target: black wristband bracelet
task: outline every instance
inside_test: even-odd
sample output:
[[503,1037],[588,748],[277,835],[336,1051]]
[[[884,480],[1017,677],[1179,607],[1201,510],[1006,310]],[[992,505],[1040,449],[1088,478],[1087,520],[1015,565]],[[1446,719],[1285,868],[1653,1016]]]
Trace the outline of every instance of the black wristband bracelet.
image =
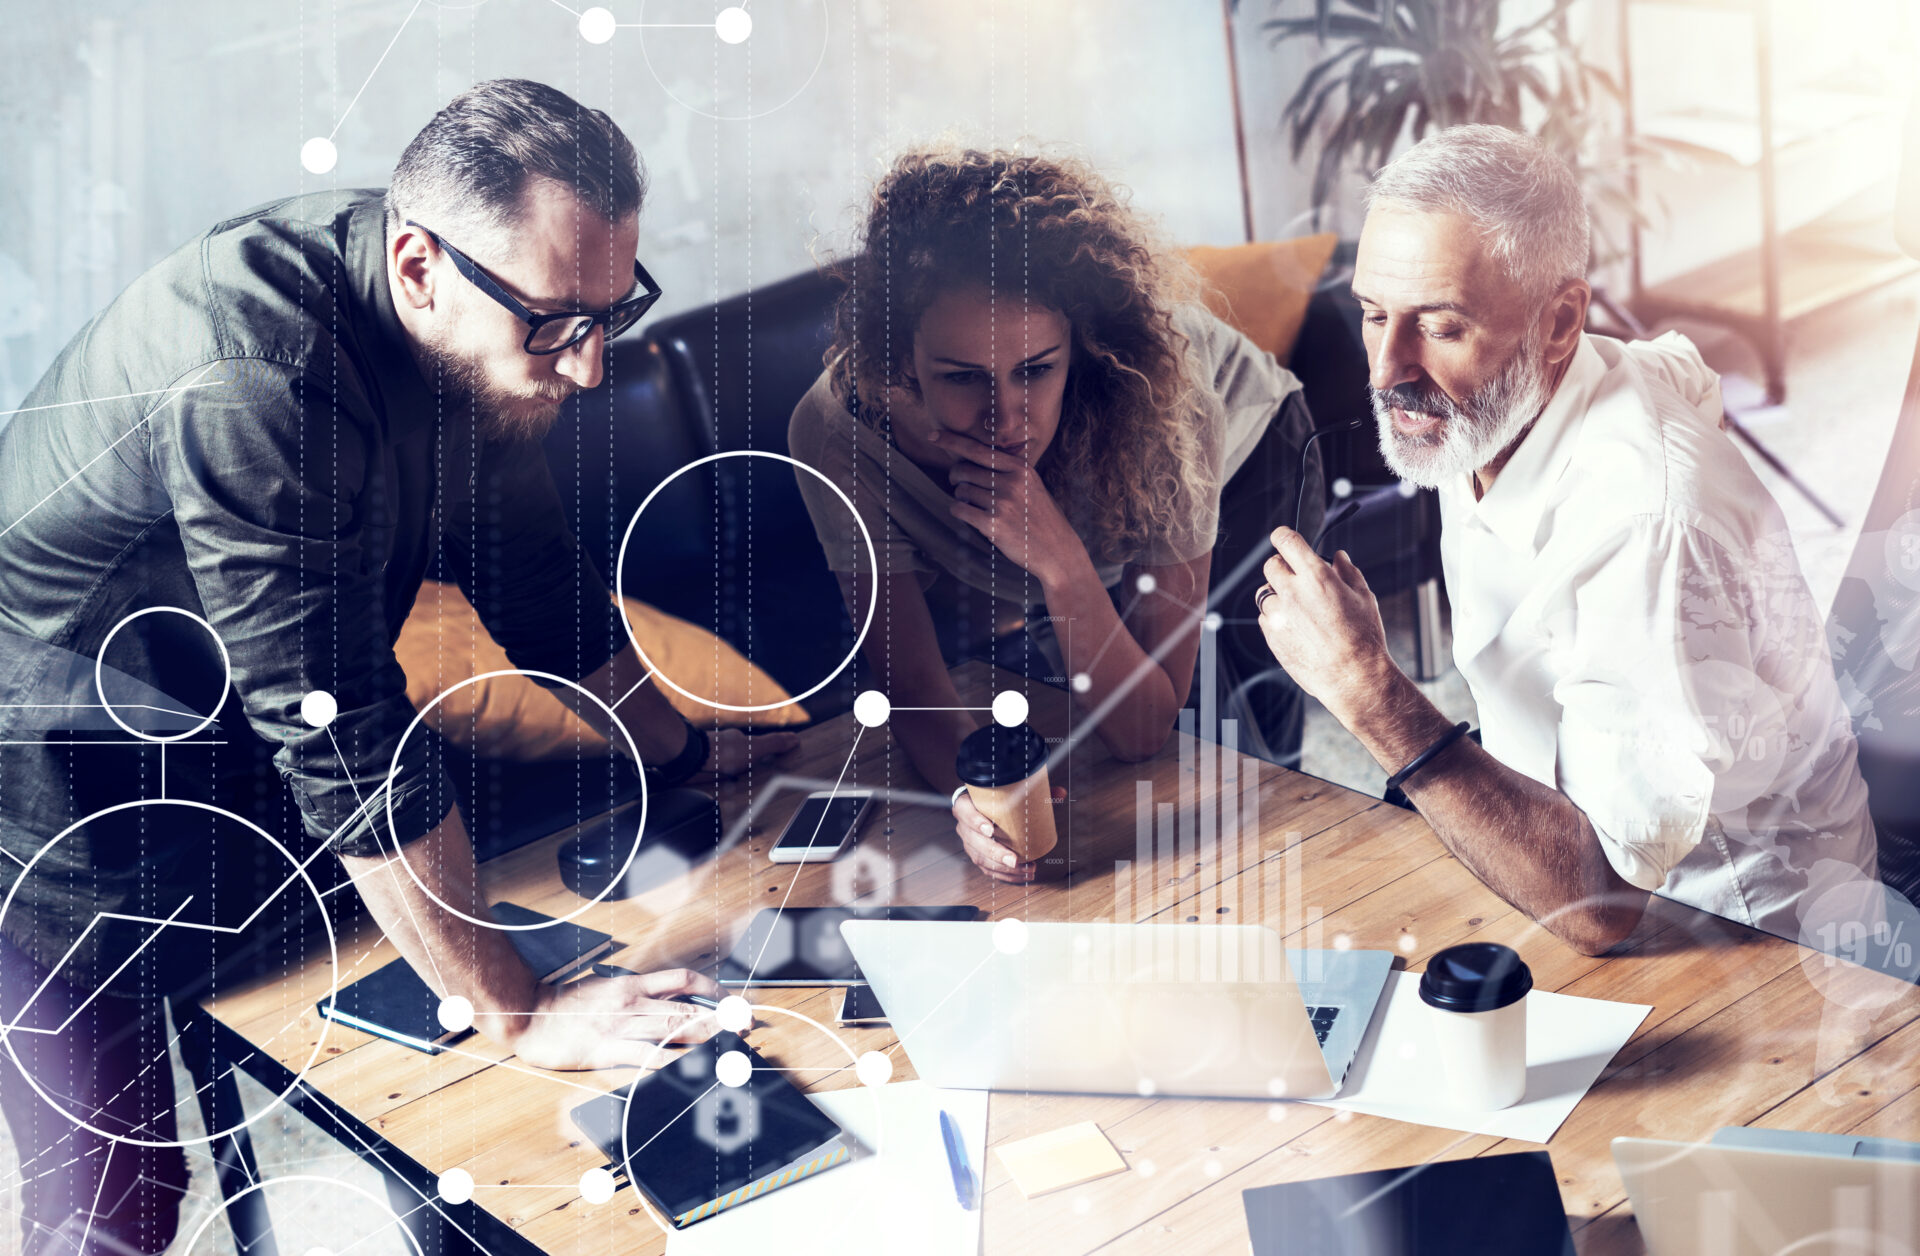
[[1400,789],[1404,782],[1425,766],[1449,746],[1468,733],[1470,726],[1468,722],[1460,722],[1418,754],[1402,768],[1387,779],[1385,788],[1389,792]]
[[672,759],[660,765],[642,765],[649,785],[663,787],[676,786],[690,778],[704,766],[711,748],[709,735],[702,728],[689,722],[686,726],[688,735],[682,750]]

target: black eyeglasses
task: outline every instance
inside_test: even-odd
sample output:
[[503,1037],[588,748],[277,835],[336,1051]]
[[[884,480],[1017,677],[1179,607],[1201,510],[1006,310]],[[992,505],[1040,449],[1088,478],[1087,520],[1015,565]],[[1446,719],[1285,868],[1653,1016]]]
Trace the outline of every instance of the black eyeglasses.
[[460,274],[530,327],[522,348],[531,355],[548,355],[564,351],[586,338],[596,324],[605,326],[609,341],[634,326],[662,295],[659,287],[636,258],[633,274],[642,291],[602,311],[583,310],[538,314],[531,313],[471,258],[431,230],[411,219],[405,223],[421,230],[451,257]]

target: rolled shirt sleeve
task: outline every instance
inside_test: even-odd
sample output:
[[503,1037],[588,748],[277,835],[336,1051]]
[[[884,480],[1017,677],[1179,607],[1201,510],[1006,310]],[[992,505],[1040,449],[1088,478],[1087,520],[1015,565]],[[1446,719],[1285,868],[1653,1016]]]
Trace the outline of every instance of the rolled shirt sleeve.
[[1667,517],[1642,515],[1591,553],[1553,627],[1554,699],[1559,705],[1555,773],[1558,786],[1588,816],[1613,867],[1625,881],[1642,889],[1656,890],[1703,839],[1717,814],[1737,811],[1778,788],[1794,757],[1790,696],[1769,683],[1788,678],[1761,674],[1755,615],[1766,576],[1746,569],[1703,532]]
[[[345,855],[374,855],[387,847],[389,807],[392,839],[404,844],[432,830],[453,806],[427,726],[407,732],[415,717],[392,646],[383,567],[400,503],[372,407],[349,369],[329,379],[277,362],[241,357],[215,362],[199,378],[219,385],[183,393],[175,409],[151,428],[151,465],[171,498],[188,568],[209,621],[230,658],[233,690],[255,732],[280,746],[273,760],[297,802],[308,835]],[[302,700],[317,689],[333,696],[338,715],[322,728],[302,718]]]

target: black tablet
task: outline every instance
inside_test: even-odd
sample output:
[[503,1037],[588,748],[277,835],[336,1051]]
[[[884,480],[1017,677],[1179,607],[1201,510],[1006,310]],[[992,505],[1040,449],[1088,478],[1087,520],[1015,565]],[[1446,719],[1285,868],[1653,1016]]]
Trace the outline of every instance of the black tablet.
[[1253,1256],[1574,1256],[1575,1248],[1548,1152],[1541,1151],[1475,1157],[1247,1189],[1242,1192]]
[[766,908],[757,913],[745,934],[721,962],[715,978],[723,985],[747,985],[751,973],[751,984],[775,986],[818,986],[863,984],[864,980],[840,933],[840,922],[850,919],[977,921],[984,915],[976,906],[892,906],[869,908],[827,907]]

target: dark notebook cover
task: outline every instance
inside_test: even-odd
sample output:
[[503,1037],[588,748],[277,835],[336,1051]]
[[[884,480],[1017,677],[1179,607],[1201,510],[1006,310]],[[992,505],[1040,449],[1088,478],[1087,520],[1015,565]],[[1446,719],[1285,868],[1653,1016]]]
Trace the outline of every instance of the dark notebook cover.
[[[717,1212],[848,1161],[855,1146],[834,1121],[735,1034],[723,1031],[626,1087],[581,1105],[570,1113],[575,1124],[674,1226],[683,1228]],[[719,1056],[737,1050],[747,1055],[754,1069],[745,1085],[732,1089],[714,1079]]]
[[[339,990],[331,1003],[323,999],[317,1006],[321,1016],[431,1054],[439,1054],[444,1043],[460,1035],[446,1030],[438,1023],[438,999],[405,959],[397,959]],[[514,930],[508,935],[539,981],[551,981],[610,951],[613,936],[568,922],[532,930]],[[525,925],[553,919],[510,902],[493,905],[494,920],[505,925]]]
[[1477,1157],[1248,1189],[1242,1192],[1254,1256],[1574,1256],[1575,1250],[1548,1152],[1541,1151]]

